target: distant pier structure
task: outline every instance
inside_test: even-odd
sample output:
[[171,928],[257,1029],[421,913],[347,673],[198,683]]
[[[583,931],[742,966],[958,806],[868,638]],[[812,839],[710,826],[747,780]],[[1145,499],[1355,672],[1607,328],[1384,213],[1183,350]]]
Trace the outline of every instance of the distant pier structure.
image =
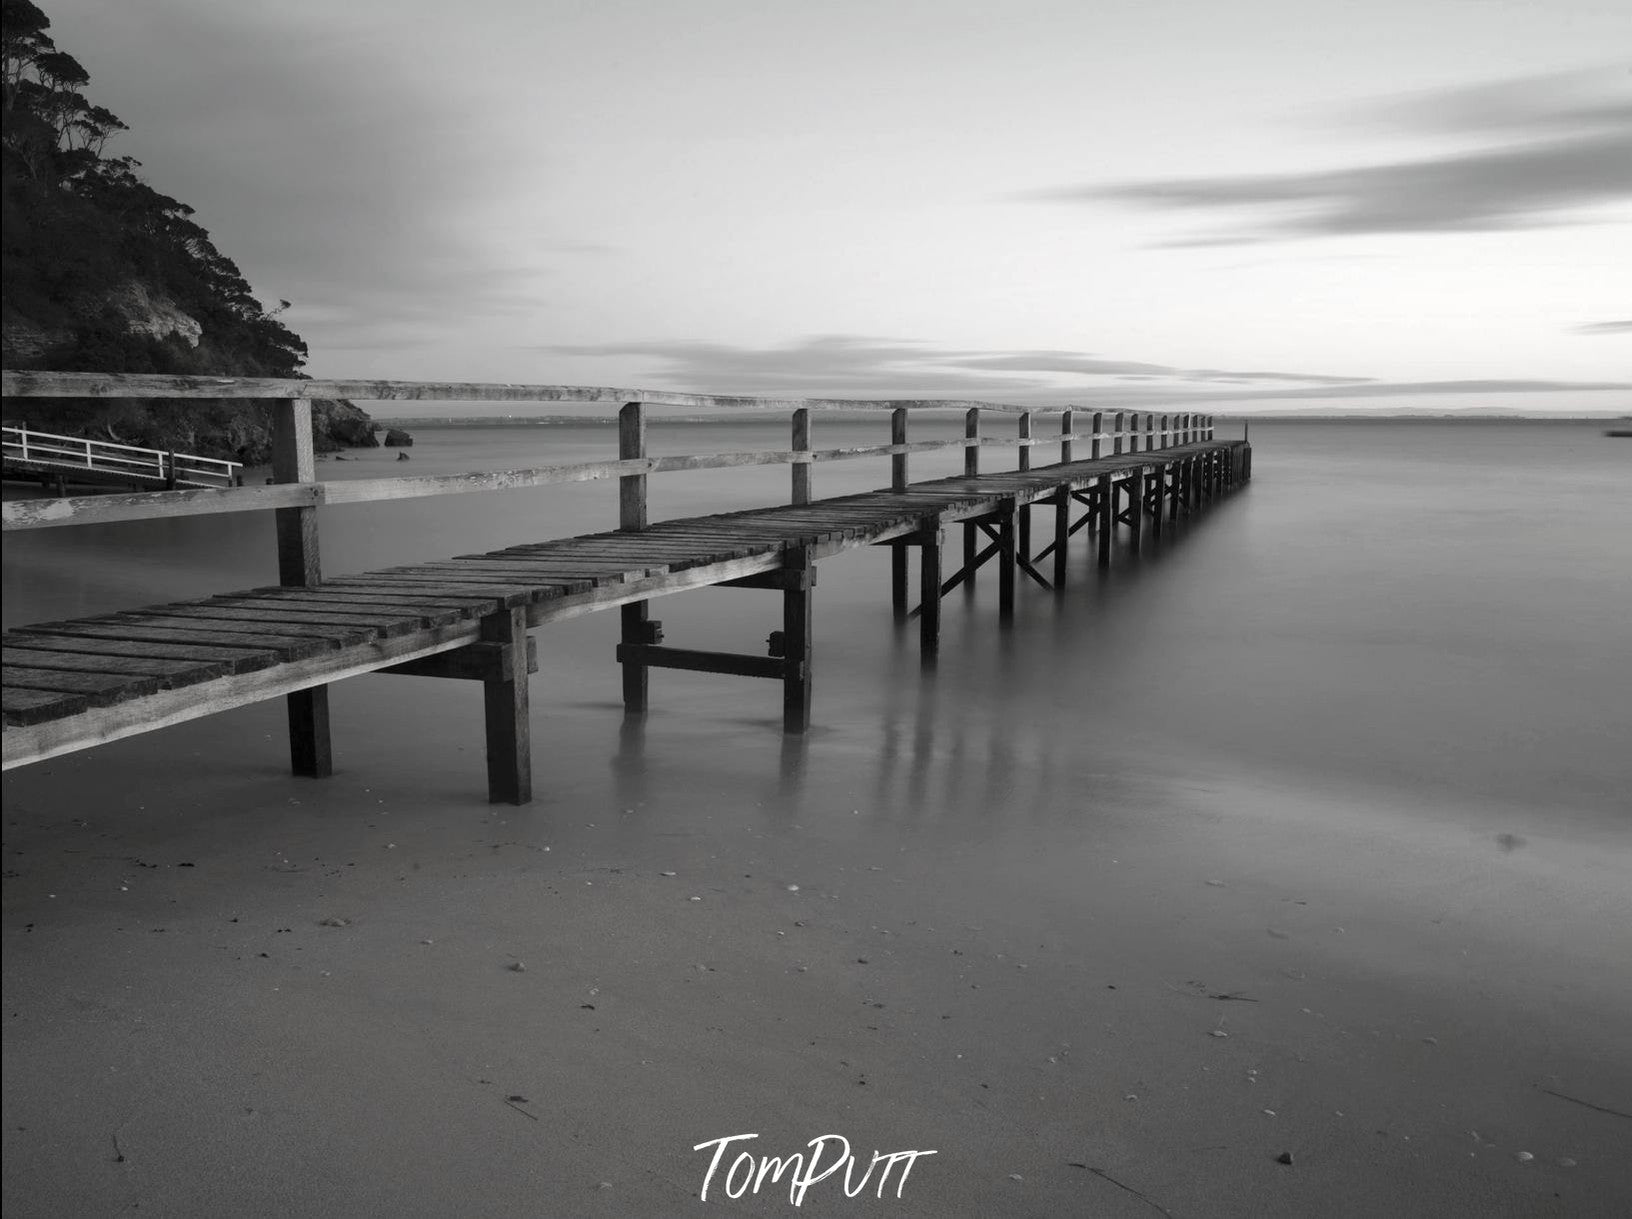
[[[276,405],[272,483],[239,487],[236,470],[195,482],[182,458],[161,454],[155,469],[164,490],[9,501],[2,506],[5,531],[211,513],[273,511],[276,515],[278,585],[80,619],[27,625],[3,635],[4,765],[7,769],[266,699],[286,700],[292,768],[298,774],[322,778],[332,770],[327,685],[376,671],[483,682],[488,794],[493,802],[526,803],[532,798],[528,674],[538,667],[530,631],[557,620],[616,608],[622,621],[616,653],[627,714],[646,712],[651,668],[687,669],[778,681],[786,732],[802,733],[812,721],[816,565],[867,545],[890,548],[890,610],[897,621],[915,620],[925,662],[936,656],[944,595],[995,566],[1000,621],[1010,625],[1021,581],[1057,593],[1063,589],[1074,535],[1085,533],[1082,559],[1107,568],[1119,529],[1131,553],[1250,480],[1253,451],[1246,439],[1216,439],[1212,416],[1033,410],[985,402],[785,400],[574,386],[259,379],[4,371],[4,398],[268,399]],[[605,461],[443,475],[320,482],[312,445],[312,400],[331,399],[618,403],[616,457]],[[356,574],[325,576],[320,559],[319,510],[330,505],[505,489],[595,479],[619,481],[616,529]],[[708,651],[670,645],[650,610],[655,599],[703,586],[779,591],[781,622],[762,653]],[[722,411],[781,408],[792,416],[788,449],[657,457],[646,454],[646,413],[661,406]],[[648,519],[647,479],[666,472],[772,464],[790,467],[788,503],[662,522]],[[888,443],[839,449],[813,447],[813,410],[872,410],[888,416]],[[887,489],[815,499],[812,473],[819,462],[888,458]],[[913,441],[908,424],[914,412],[951,409],[964,413],[963,437]],[[913,453],[962,448],[963,473],[922,482],[909,477]],[[1014,469],[983,467],[984,449],[1016,449]],[[1057,415],[1058,431],[1039,435],[1036,420]],[[1012,435],[993,434],[996,419],[1012,420]]]

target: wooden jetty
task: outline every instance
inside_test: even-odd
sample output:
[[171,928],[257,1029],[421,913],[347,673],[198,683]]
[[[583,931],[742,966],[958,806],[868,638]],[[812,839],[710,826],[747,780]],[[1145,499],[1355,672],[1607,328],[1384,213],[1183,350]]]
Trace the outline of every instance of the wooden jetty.
[[[1110,565],[1113,532],[1124,528],[1131,549],[1251,478],[1249,442],[1215,439],[1211,416],[1094,413],[1089,431],[1077,433],[1078,411],[1060,410],[1058,434],[1037,437],[1030,409],[983,402],[780,400],[569,386],[282,380],[4,371],[0,378],[5,398],[95,397],[268,399],[276,402],[273,481],[266,486],[202,488],[6,502],[5,531],[191,514],[267,510],[276,512],[279,585],[76,620],[35,624],[4,632],[0,671],[6,769],[262,700],[285,697],[294,773],[322,778],[332,770],[326,685],[347,677],[377,672],[483,681],[489,799],[520,804],[531,800],[528,676],[538,664],[528,631],[555,620],[619,608],[623,703],[631,715],[647,710],[651,668],[689,669],[780,681],[787,732],[806,730],[812,706],[812,613],[818,561],[867,545],[891,548],[891,607],[897,620],[916,619],[922,656],[935,656],[943,597],[989,562],[997,569],[1000,620],[1011,621],[1020,579],[1054,590],[1063,586],[1071,536],[1091,528],[1097,564]],[[311,429],[312,399],[619,402],[617,460],[494,472],[322,482],[316,478]],[[325,579],[321,569],[317,512],[322,506],[611,478],[620,480],[617,530]],[[650,610],[652,600],[706,585],[781,591],[781,625],[763,656],[669,646]],[[792,411],[789,449],[661,457],[646,455],[646,409],[666,405],[715,410],[782,408]],[[647,478],[663,472],[768,464],[791,467],[789,504],[660,522],[648,520]],[[812,448],[811,411],[826,408],[888,412],[889,443],[827,450]],[[823,499],[811,497],[814,463],[888,456],[888,488]],[[950,447],[964,450],[963,474],[915,483],[908,475],[911,453]],[[963,438],[909,441],[912,411],[962,409]],[[1017,469],[982,470],[983,447],[1016,446]],[[1016,416],[1013,438],[986,434],[984,419]],[[962,533],[954,567],[945,554],[949,527]],[[1037,465],[1033,452],[1057,445],[1058,461]],[[919,555],[916,597],[909,578],[911,553]]]

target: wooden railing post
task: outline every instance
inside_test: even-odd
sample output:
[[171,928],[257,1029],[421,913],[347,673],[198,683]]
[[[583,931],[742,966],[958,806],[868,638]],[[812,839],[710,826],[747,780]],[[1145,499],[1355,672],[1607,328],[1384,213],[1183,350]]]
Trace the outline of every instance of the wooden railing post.
[[178,473],[176,463],[176,454],[172,450],[161,455],[160,466],[167,490],[176,490],[178,485]]
[[1149,452],[1155,449],[1155,415],[1147,413],[1145,429],[1145,451]]
[[1121,455],[1124,450],[1125,412],[1116,412],[1114,416],[1113,455]]
[[[980,468],[980,408],[971,408],[966,411],[965,434],[964,467],[965,475],[971,477],[978,476]],[[978,526],[966,522],[963,526],[963,567],[965,588],[969,593],[973,592],[975,576],[974,567],[978,552],[979,534]]]
[[[1031,470],[1031,441],[1033,437],[1033,417],[1031,411],[1025,411],[1020,414],[1017,427],[1018,449],[1018,469],[1022,471]],[[1017,523],[1017,535],[1014,543],[1018,554],[1029,562],[1031,554],[1031,510],[1029,502],[1016,505]]]
[[[647,474],[641,473],[619,477],[619,530],[638,531],[646,527],[648,519]],[[646,422],[643,402],[628,402],[619,411],[619,460],[646,458]],[[637,659],[622,660],[622,693],[626,713],[644,714],[649,706],[649,667]],[[650,644],[656,642],[654,626],[649,619],[649,601],[641,600],[620,606],[621,639],[624,644]],[[637,647],[629,650],[635,656],[642,655]]]
[[1095,411],[1092,417],[1091,429],[1092,429],[1090,456],[1092,460],[1099,460],[1102,455],[1103,412]]
[[1164,449],[1172,446],[1172,438],[1170,428],[1170,415],[1164,413],[1161,417],[1161,423],[1160,427],[1161,435],[1161,440],[1160,447]]
[[[791,465],[791,502],[796,505],[809,504],[811,497],[811,466],[809,462],[796,462]],[[811,448],[811,427],[810,412],[808,408],[797,408],[792,415],[791,447],[796,452],[808,453]]]
[[[286,696],[292,770],[297,775],[321,778],[332,774],[332,752],[327,685],[318,685]],[[272,455],[273,482],[280,483],[310,483],[316,481],[313,443],[311,402],[304,399],[279,399],[273,406]],[[317,510],[316,505],[275,510],[279,579],[281,586],[310,587],[322,583]]]
[[[1066,559],[1070,528],[1070,518],[1071,490],[1069,486],[1060,486],[1054,497],[1053,582],[1056,592],[1063,589],[1067,573]],[[1069,464],[1073,459],[1073,442],[1070,438],[1074,433],[1074,410],[1068,407],[1062,411],[1061,421],[1060,459],[1062,464]]]
[[[904,543],[889,546],[891,559],[891,591],[892,611],[896,621],[905,621],[909,615],[908,598],[908,548]],[[895,492],[904,492],[909,484],[908,453],[900,452],[891,455],[891,489]],[[908,409],[895,407],[891,415],[890,444],[903,446],[908,443]]]

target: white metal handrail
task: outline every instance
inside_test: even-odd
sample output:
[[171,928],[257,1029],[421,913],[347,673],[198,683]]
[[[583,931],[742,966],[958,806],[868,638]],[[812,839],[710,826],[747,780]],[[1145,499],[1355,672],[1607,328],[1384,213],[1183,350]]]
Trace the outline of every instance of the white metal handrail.
[[162,479],[173,477],[218,479],[228,486],[232,485],[243,463],[191,454],[172,453],[152,448],[44,432],[16,426],[6,426],[2,429],[4,454],[20,461],[73,466],[90,470]]

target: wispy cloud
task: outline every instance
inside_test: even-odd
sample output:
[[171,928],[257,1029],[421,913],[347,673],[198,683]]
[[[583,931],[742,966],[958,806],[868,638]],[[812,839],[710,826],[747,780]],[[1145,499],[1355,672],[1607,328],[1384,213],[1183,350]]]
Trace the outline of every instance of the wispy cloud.
[[551,354],[648,359],[652,375],[678,387],[763,395],[830,396],[948,396],[1070,394],[1085,388],[1082,378],[1140,378],[1182,390],[1209,383],[1293,382],[1310,386],[1358,384],[1367,378],[1322,374],[1194,368],[1100,357],[1091,353],[1060,350],[991,351],[943,348],[895,340],[846,335],[816,336],[781,346],[754,348],[712,343],[660,342],[545,347]]
[[1570,333],[1585,335],[1598,335],[1632,333],[1632,319],[1614,320],[1580,325],[1570,329]]
[[1072,186],[1031,196],[1035,199],[1072,203],[1120,202],[1163,210],[1246,214],[1245,228],[1179,239],[1177,245],[1241,244],[1277,239],[1383,233],[1489,232],[1582,222],[1581,209],[1632,199],[1632,98],[1623,82],[1611,86],[1602,74],[1582,73],[1499,82],[1359,107],[1358,118],[1369,126],[1394,125],[1418,134],[1504,134],[1506,142],[1446,154],[1313,172],[1228,175]]
[[771,397],[973,399],[1032,406],[1073,404],[1098,408],[1184,409],[1193,404],[1484,396],[1632,389],[1632,382],[1587,382],[1499,378],[1431,381],[1382,381],[1350,376],[1194,368],[1112,359],[1071,351],[978,351],[851,335],[811,337],[781,346],[751,347],[714,343],[652,342],[547,347],[551,354],[648,361],[636,375],[671,389]]

